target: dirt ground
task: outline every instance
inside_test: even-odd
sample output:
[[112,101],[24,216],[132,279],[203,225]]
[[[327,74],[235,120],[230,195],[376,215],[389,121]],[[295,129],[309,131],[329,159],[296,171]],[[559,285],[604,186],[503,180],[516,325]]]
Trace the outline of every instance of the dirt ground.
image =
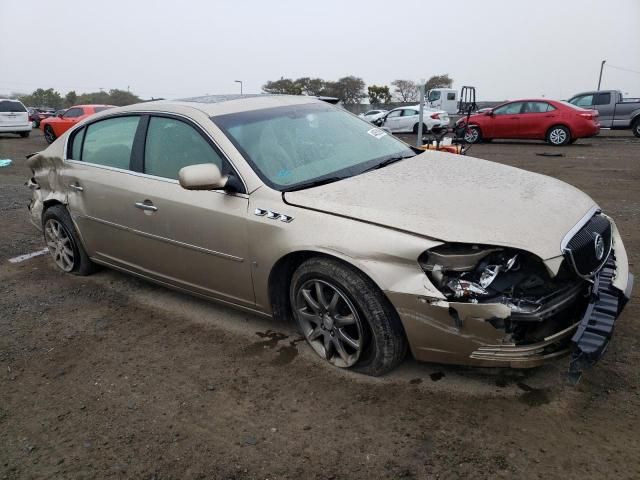
[[[46,255],[11,265],[7,259],[43,248],[43,240],[27,220],[28,190],[23,185],[29,174],[23,155],[46,147],[43,138],[35,132],[29,140],[0,134],[0,158],[12,158],[14,165],[0,169],[0,479],[29,478],[259,479],[604,478],[640,478],[640,286],[620,319],[606,357],[573,388],[565,382],[566,358],[532,371],[475,369],[418,363],[410,359],[384,378],[369,378],[335,369],[318,361],[289,325],[275,324],[235,310],[201,301],[107,269],[84,279],[59,273]],[[627,132],[604,133],[601,137],[580,141],[571,147],[553,148],[538,142],[498,142],[472,147],[471,155],[558,177],[589,193],[618,222],[636,275],[640,252],[640,141]],[[562,153],[564,157],[542,157],[536,153]]]

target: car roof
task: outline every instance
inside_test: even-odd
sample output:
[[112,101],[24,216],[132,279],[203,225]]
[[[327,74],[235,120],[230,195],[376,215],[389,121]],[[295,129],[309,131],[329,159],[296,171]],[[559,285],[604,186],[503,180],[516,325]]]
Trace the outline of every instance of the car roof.
[[185,107],[199,110],[209,116],[214,116],[284,106],[298,105],[318,103],[325,104],[322,100],[312,96],[257,94],[247,94],[243,95],[217,95],[196,97],[174,100],[160,100],[140,103],[118,108],[118,111],[141,111],[145,110],[158,111],[174,111],[184,109]]

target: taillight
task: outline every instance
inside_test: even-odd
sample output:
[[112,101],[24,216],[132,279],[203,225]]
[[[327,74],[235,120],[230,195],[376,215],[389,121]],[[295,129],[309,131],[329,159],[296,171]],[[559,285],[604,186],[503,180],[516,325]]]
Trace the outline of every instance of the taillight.
[[441,119],[440,118],[439,113],[435,113],[431,115],[431,118],[437,120]]
[[591,120],[594,118],[594,115],[590,113],[579,113],[579,117],[580,116],[586,119]]

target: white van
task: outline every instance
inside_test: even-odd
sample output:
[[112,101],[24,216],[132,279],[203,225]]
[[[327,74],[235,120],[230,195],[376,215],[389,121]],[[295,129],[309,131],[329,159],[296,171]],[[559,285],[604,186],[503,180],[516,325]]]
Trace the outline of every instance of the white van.
[[0,133],[13,133],[18,134],[24,138],[28,137],[31,131],[32,127],[27,109],[25,107],[19,100],[11,99],[0,99]]
[[430,109],[443,110],[450,114],[456,114],[458,110],[459,93],[456,90],[448,88],[434,88],[428,92],[426,104]]

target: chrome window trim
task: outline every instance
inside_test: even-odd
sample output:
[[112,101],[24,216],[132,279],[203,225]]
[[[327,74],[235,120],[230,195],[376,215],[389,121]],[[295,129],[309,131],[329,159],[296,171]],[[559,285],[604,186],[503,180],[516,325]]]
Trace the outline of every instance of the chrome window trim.
[[[131,170],[114,167],[76,160],[69,159],[64,161],[71,164],[82,165],[107,170],[125,174],[173,184],[179,185],[179,181],[177,180],[160,177],[133,171]],[[243,193],[233,193],[222,190],[205,190],[211,192],[248,199],[250,195]]]
[[595,205],[590,208],[580,220],[570,229],[562,239],[560,247],[562,252],[565,252],[567,245],[573,236],[597,213],[601,213],[601,209]]
[[[154,116],[152,115],[160,116],[165,115],[179,117],[190,121],[197,125],[202,132],[211,140],[217,149],[233,169],[242,183],[245,191],[249,192],[247,185],[239,170],[229,157],[225,151],[201,123],[189,116],[183,114],[166,111],[159,111],[138,110],[134,111],[120,112],[109,113],[87,122],[82,123],[73,127],[66,132],[67,136],[65,140],[63,151],[63,162],[72,161],[84,164],[97,166],[101,165],[70,159],[67,157],[69,141],[75,131],[88,126],[99,121],[111,118],[115,118],[120,116],[147,115]],[[160,178],[152,175],[148,175],[149,177]],[[121,168],[116,170],[123,171]],[[142,172],[133,172],[137,174]],[[168,181],[173,179],[164,179]]]

